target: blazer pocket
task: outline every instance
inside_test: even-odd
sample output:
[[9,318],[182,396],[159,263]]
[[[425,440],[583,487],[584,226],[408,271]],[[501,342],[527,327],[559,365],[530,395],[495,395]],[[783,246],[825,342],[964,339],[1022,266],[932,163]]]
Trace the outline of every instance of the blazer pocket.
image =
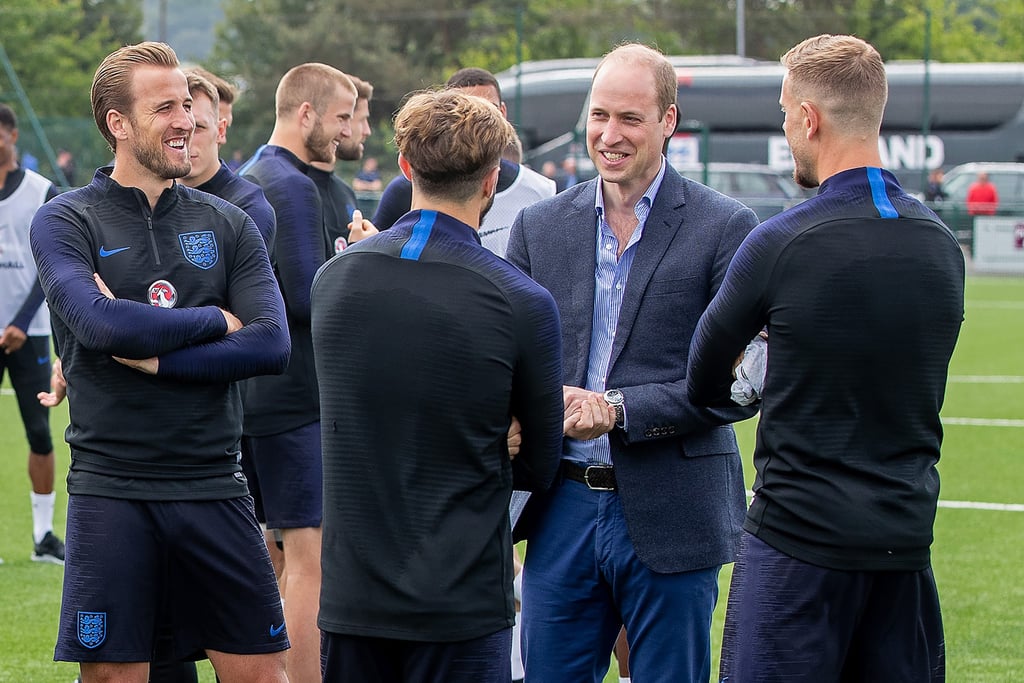
[[649,284],[645,296],[656,296],[686,294],[691,294],[694,292],[698,279],[696,276],[692,277],[674,279],[652,280]]
[[727,425],[723,425],[699,434],[691,434],[682,439],[680,444],[684,457],[702,457],[712,455],[726,455],[739,453],[734,431]]

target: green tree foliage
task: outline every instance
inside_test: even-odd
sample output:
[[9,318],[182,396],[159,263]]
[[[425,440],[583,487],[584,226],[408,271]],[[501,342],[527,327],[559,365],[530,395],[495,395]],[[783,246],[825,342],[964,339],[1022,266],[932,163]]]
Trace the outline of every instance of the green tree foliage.
[[[107,21],[87,22],[81,0],[5,0],[0,6],[0,37],[12,65],[38,115],[73,116],[90,116],[89,91],[94,70],[103,57],[118,46]],[[11,98],[12,85],[4,74],[3,81],[6,100]]]
[[[374,4],[329,0],[222,0],[225,20],[218,28],[218,39],[208,66],[246,87],[235,116],[238,145],[249,150],[266,139],[273,124],[273,94],[279,79],[288,68],[305,61],[322,61],[370,80],[376,86],[373,116],[386,121],[408,91],[443,82],[455,68],[477,65],[497,72],[514,65],[518,57],[529,60],[600,56],[622,41],[635,40],[654,45],[669,54],[733,54],[737,51],[736,1],[678,0],[378,0]],[[1021,60],[1024,49],[1024,3],[996,0],[745,0],[745,55],[773,61],[799,40],[821,33],[855,33],[876,45],[887,60],[924,58],[925,25],[931,16],[931,59],[947,61]]]
[[374,111],[382,118],[389,118],[407,92],[436,83],[442,72],[438,45],[444,42],[444,35],[457,36],[465,33],[464,27],[455,24],[463,19],[460,10],[437,9],[435,15],[411,2],[385,2],[380,10],[356,9],[351,4],[324,0],[224,0],[225,21],[218,27],[218,39],[208,64],[212,71],[236,81],[245,90],[235,107],[230,146],[250,150],[267,139],[274,122],[274,94],[281,76],[292,67],[305,62],[324,62],[374,83]]
[[117,46],[137,43],[142,40],[143,10],[139,0],[80,0],[83,11],[83,16],[80,32],[87,35],[95,33],[107,36]]
[[[74,153],[82,170],[103,163],[110,157],[105,144],[92,122],[90,88],[95,69],[105,56],[125,42],[138,39],[141,15],[129,0],[3,0],[0,4],[0,40],[34,113],[40,118],[50,149],[68,148]],[[54,177],[51,161],[46,155],[46,146],[39,137],[13,82],[4,70],[0,75],[0,99],[13,106],[20,119],[19,148],[40,158],[42,172]]]

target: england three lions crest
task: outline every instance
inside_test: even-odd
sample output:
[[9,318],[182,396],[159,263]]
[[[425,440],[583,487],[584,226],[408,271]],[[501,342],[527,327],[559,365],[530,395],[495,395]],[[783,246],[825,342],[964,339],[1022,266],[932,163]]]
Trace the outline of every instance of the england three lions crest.
[[77,615],[78,637],[79,642],[85,647],[89,649],[94,649],[100,646],[105,640],[107,631],[106,612],[91,612],[79,611]]
[[179,234],[179,239],[185,258],[194,265],[202,269],[209,269],[216,265],[219,259],[219,253],[214,233],[209,230]]

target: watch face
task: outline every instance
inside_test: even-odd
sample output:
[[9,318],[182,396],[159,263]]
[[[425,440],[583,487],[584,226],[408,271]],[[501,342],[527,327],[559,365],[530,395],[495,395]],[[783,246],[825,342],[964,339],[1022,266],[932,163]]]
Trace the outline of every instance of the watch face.
[[604,397],[607,402],[612,405],[620,404],[624,402],[624,397],[621,391],[617,389],[612,389],[605,392]]

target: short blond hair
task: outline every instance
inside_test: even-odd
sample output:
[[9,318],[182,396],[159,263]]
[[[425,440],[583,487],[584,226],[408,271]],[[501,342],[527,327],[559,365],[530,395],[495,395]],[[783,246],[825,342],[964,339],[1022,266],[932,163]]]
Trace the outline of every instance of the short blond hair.
[[502,153],[514,141],[515,129],[489,101],[453,89],[418,92],[408,100],[397,115],[394,124],[395,134],[394,139],[399,151],[412,168],[413,182],[426,195],[461,202],[469,200],[478,189],[485,176],[498,166]]
[[887,97],[887,82],[884,64],[878,51],[864,40],[848,35],[822,34],[803,41],[784,54],[780,60],[787,70],[787,77],[792,93],[797,99],[815,102],[844,130],[860,135],[877,133],[880,128]]
[[233,104],[238,95],[238,90],[232,83],[201,67],[197,66],[191,66],[184,70],[186,76],[194,74],[208,81],[216,90],[219,99],[214,103],[221,102],[228,105]]
[[304,102],[309,102],[318,115],[326,110],[329,101],[333,99],[338,88],[349,91],[354,97],[358,97],[357,89],[349,77],[334,67],[325,64],[311,62],[294,67],[287,72],[279,82],[275,98],[275,111],[278,118],[294,113]]
[[186,74],[188,89],[193,98],[198,94],[205,95],[212,103],[214,110],[218,109],[219,101],[219,92],[213,83],[195,71],[189,69]]

